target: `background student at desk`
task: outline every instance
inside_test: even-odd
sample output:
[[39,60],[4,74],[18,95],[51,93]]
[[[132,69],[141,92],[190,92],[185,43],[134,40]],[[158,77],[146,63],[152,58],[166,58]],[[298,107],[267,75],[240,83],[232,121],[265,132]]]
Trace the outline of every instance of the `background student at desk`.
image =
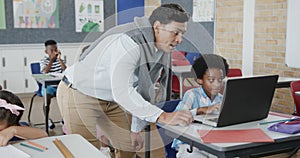
[[[218,55],[214,54],[203,54],[200,58],[196,59],[193,65],[193,70],[196,75],[197,79],[196,80],[200,87],[191,89],[187,91],[184,95],[183,99],[178,105],[175,111],[182,110],[190,110],[193,115],[199,115],[209,113],[219,109],[222,101],[223,95],[220,93],[222,88],[223,79],[227,76],[228,72],[229,66],[226,60],[222,57]],[[177,154],[177,157],[185,157],[193,155],[199,157],[209,154],[202,152],[197,149],[194,150],[193,153],[188,153],[186,149],[189,149],[189,145],[185,144],[177,139],[174,139],[172,147],[179,151]]]
[[8,91],[2,90],[0,90],[0,146],[5,146],[10,141],[21,139],[31,139],[36,138],[47,137],[47,133],[40,129],[26,126],[22,126],[19,122],[23,114],[24,108],[24,106],[19,97],[12,93]]
[[[45,50],[46,56],[41,60],[40,64],[41,72],[44,73],[51,73],[55,72],[62,73],[66,68],[65,62],[62,58],[61,60],[61,52],[58,48],[57,46],[57,42],[54,40],[47,40],[45,43]],[[57,86],[47,86],[46,92],[47,94],[47,104],[49,109],[47,113],[46,112],[45,106],[43,106],[44,114],[49,115],[51,100],[55,95],[56,97]],[[56,128],[55,127],[55,125],[51,119],[49,119],[49,123],[48,125],[50,129]],[[44,87],[42,87],[42,91],[41,91],[43,96],[45,95],[44,92]]]

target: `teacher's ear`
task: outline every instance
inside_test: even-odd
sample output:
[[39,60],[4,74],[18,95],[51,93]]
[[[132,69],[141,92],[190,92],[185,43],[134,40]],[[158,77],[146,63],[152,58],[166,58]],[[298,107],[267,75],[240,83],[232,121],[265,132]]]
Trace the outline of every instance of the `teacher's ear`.
[[155,33],[158,33],[159,31],[159,27],[160,29],[161,23],[159,21],[155,21],[153,25],[153,29]]

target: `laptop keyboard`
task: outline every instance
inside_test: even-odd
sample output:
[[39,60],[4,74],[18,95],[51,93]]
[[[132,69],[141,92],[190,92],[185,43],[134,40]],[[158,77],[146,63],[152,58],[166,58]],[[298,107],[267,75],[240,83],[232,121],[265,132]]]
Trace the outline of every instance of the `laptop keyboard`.
[[208,119],[209,121],[216,122],[218,121],[218,118],[212,118]]

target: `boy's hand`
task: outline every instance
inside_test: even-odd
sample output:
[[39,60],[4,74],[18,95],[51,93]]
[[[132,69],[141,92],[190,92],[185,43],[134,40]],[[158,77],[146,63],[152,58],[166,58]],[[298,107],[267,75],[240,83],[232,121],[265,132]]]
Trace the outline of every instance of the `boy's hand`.
[[49,53],[49,58],[53,60],[57,59],[61,59],[61,54],[60,50],[55,50],[57,51],[52,51],[50,55]]
[[220,111],[220,109],[221,105],[219,104],[218,104],[208,107],[207,113],[212,113],[214,111]]
[[197,109],[197,115],[205,114],[210,113],[212,113],[214,111],[219,111],[220,109],[220,104],[217,104],[212,106],[202,107]]
[[61,59],[61,52],[62,51],[58,50],[54,53],[56,53],[56,57],[57,59]]
[[61,59],[61,54],[58,54],[57,57],[57,59]]

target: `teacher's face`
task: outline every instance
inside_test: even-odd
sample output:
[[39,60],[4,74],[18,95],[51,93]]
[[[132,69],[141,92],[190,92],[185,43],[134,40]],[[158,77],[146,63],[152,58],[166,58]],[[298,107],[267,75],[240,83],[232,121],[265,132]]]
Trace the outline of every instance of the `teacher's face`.
[[175,47],[183,41],[183,35],[186,31],[187,24],[186,22],[182,23],[177,22],[173,21],[171,23],[167,24],[161,24],[160,22],[156,21],[154,24],[155,43],[156,47],[160,50],[164,51],[165,52],[170,52],[175,49]]

